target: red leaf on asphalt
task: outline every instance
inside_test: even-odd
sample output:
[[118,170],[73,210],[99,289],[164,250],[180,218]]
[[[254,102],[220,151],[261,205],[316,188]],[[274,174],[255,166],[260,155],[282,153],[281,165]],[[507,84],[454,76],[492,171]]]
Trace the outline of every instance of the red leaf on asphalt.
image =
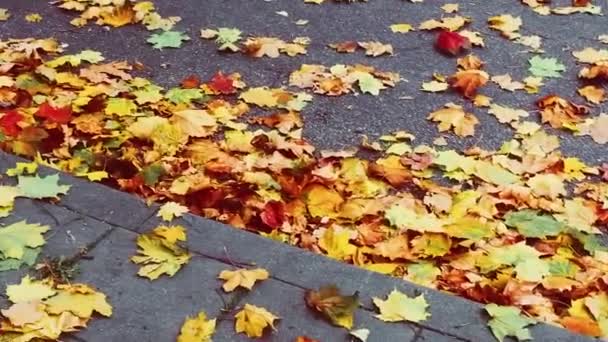
[[470,48],[470,43],[469,39],[461,35],[456,32],[446,31],[441,31],[437,37],[435,46],[439,51],[447,54],[454,55],[458,54],[462,50]]
[[45,118],[53,122],[63,124],[70,122],[72,115],[72,110],[70,104],[64,107],[58,108],[54,107],[47,102],[46,102],[39,106],[39,110],[34,114],[39,117]]
[[16,111],[10,111],[3,114],[0,118],[0,128],[3,133],[9,136],[17,136],[22,129],[17,125],[24,117]]
[[231,94],[235,92],[234,84],[234,80],[229,77],[226,77],[222,72],[218,72],[211,80],[209,87],[215,91],[224,94]]
[[194,75],[189,75],[181,81],[182,88],[189,89],[197,88],[200,84],[200,80],[198,76]]
[[266,204],[260,216],[263,222],[270,227],[275,229],[281,227],[285,219],[285,208],[283,202],[274,201],[270,201],[266,203]]

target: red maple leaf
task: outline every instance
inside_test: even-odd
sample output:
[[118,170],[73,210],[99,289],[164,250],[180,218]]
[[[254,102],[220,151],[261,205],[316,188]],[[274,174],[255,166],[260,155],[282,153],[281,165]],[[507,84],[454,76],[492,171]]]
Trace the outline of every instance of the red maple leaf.
[[234,80],[232,78],[225,76],[222,72],[218,72],[211,80],[208,84],[210,88],[216,92],[223,94],[231,94],[235,92],[234,84]]
[[461,50],[470,48],[470,43],[469,39],[461,35],[456,32],[446,31],[441,31],[437,37],[435,46],[440,52],[452,55],[458,54]]
[[266,203],[264,209],[260,215],[261,219],[265,224],[274,229],[278,228],[282,225],[285,220],[285,210],[283,202],[274,201],[270,201]]
[[45,118],[51,121],[56,123],[63,124],[67,123],[71,120],[72,114],[72,110],[70,105],[63,107],[54,107],[47,102],[46,102],[39,106],[39,110],[34,114],[39,117]]
[[3,133],[9,136],[15,137],[20,133],[21,129],[18,124],[24,117],[16,111],[10,111],[3,114],[0,118],[0,128]]
[[3,114],[0,118],[0,128],[4,134],[12,137],[16,137],[21,132],[21,128],[17,125],[24,117],[16,111],[12,110]]
[[200,80],[198,76],[196,75],[189,75],[181,81],[181,84],[182,88],[189,89],[197,88],[200,84]]

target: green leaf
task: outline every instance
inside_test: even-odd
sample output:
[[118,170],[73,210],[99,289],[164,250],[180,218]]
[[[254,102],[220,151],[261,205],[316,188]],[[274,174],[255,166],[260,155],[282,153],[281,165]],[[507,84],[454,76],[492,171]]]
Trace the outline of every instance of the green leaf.
[[441,273],[441,271],[430,262],[422,262],[413,264],[407,266],[407,274],[406,279],[417,284],[426,286],[430,286]]
[[528,237],[545,238],[548,236],[556,236],[564,230],[564,225],[556,220],[552,216],[546,215],[542,215],[534,210],[525,209],[515,212],[509,212],[505,217],[505,223],[507,226],[516,228],[523,236]]
[[167,92],[165,97],[172,102],[176,104],[180,104],[182,103],[187,104],[194,100],[198,100],[204,97],[200,89],[190,89],[172,88]]
[[241,38],[241,33],[242,33],[239,29],[233,28],[228,28],[222,27],[224,28],[218,28],[217,33],[216,41],[219,45],[219,50],[229,49],[233,51],[237,51],[240,49],[235,45]]
[[40,248],[29,248],[25,247],[23,255],[20,259],[9,258],[3,259],[0,256],[0,271],[14,270],[18,269],[24,265],[30,266],[34,265],[39,254],[41,250]]
[[26,176],[20,175],[18,178],[18,187],[21,194],[20,197],[24,197],[36,199],[49,198],[57,198],[59,194],[66,194],[71,186],[69,185],[58,185],[59,177],[58,173],[44,177],[37,176]]
[[381,81],[377,79],[372,75],[364,72],[359,72],[361,73],[357,73],[357,78],[359,87],[363,93],[368,93],[378,97],[380,90],[385,88]]
[[521,341],[532,339],[528,328],[525,327],[536,323],[536,321],[521,315],[520,311],[517,307],[501,306],[492,303],[485,306],[485,309],[492,318],[488,323],[488,324],[498,341],[502,341],[507,336],[512,336]]
[[147,40],[148,43],[152,44],[154,48],[158,49],[169,48],[179,48],[182,46],[182,42],[190,39],[187,35],[182,32],[176,31],[165,31],[161,33],[152,34]]
[[557,78],[561,77],[560,71],[561,72],[565,71],[565,65],[561,64],[556,58],[545,58],[538,56],[533,56],[529,61],[530,66],[529,70],[534,76],[541,77],[548,77]]
[[157,183],[159,178],[165,173],[165,171],[163,167],[159,164],[152,164],[142,170],[142,174],[146,185],[151,186]]
[[138,104],[155,103],[163,99],[163,96],[160,91],[164,89],[156,85],[151,84],[143,88],[133,91],[132,94],[136,97],[135,100]]
[[431,315],[427,312],[428,304],[422,294],[414,298],[411,298],[397,290],[393,290],[388,296],[386,300],[382,300],[374,296],[373,301],[374,305],[379,308],[380,314],[375,316],[379,319],[385,322],[392,322],[405,321],[418,322],[426,320]]
[[548,262],[549,270],[550,274],[555,276],[570,277],[574,277],[580,269],[580,267],[566,259],[560,260],[561,259],[556,259]]
[[27,224],[25,220],[10,225],[4,228],[0,228],[0,255],[4,258],[23,259],[26,252],[26,247],[33,248],[40,247],[46,243],[42,234],[48,231],[50,227],[37,224]]
[[545,260],[538,258],[530,258],[518,263],[515,268],[515,272],[517,273],[517,278],[525,281],[536,282],[542,281],[543,277],[550,274],[550,269],[549,265]]

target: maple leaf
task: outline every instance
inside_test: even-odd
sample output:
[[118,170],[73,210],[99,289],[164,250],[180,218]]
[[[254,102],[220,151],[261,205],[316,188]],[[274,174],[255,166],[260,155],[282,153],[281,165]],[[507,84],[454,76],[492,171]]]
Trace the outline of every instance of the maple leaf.
[[528,237],[546,238],[548,236],[557,236],[565,229],[564,225],[557,221],[552,216],[539,214],[537,211],[525,209],[523,210],[509,212],[505,217],[505,224],[511,227],[515,227],[523,236]]
[[359,42],[358,45],[366,50],[366,55],[374,57],[380,56],[384,54],[393,55],[393,48],[391,44],[386,44],[375,41],[370,41],[368,42]]
[[326,252],[329,257],[340,260],[343,260],[351,256],[355,253],[357,249],[354,245],[349,242],[351,234],[350,230],[343,230],[339,232],[335,231],[335,229],[331,228],[325,231],[322,238],[319,241],[319,246]]
[[24,197],[36,199],[51,198],[57,198],[59,194],[66,194],[72,185],[59,185],[59,174],[54,174],[45,177],[33,176],[26,176],[20,175],[18,178],[18,188],[20,193],[20,197]]
[[429,256],[433,257],[438,256],[442,256],[446,254],[450,251],[451,245],[451,241],[446,235],[437,233],[425,233],[411,240],[412,246],[412,252],[419,255],[424,256]]
[[8,285],[6,288],[6,294],[9,300],[14,303],[24,303],[42,300],[53,296],[57,293],[47,281],[43,281],[35,280],[26,275],[21,280],[20,284],[16,285]]
[[544,97],[537,101],[537,105],[541,110],[542,123],[549,123],[553,128],[572,127],[578,122],[582,121],[584,116],[588,114],[588,109],[584,106],[577,105],[569,101],[554,95],[551,95]]
[[446,131],[452,128],[457,135],[462,137],[474,135],[475,127],[479,122],[477,118],[473,114],[465,113],[461,106],[451,104],[447,104],[444,109],[440,109],[429,114],[428,119],[439,123],[438,128],[440,132]]
[[285,221],[285,207],[283,202],[275,201],[268,201],[264,206],[264,210],[260,213],[260,217],[265,224],[274,229],[281,227]]
[[380,90],[385,89],[385,87],[381,81],[377,79],[372,75],[368,73],[364,72],[358,72],[355,77],[358,81],[359,87],[363,93],[368,93],[375,96],[379,95]]
[[307,191],[305,200],[309,213],[314,217],[335,217],[340,207],[344,201],[341,195],[334,190],[320,185],[314,185]]
[[405,23],[399,23],[401,24],[396,24],[390,25],[390,28],[392,32],[397,33],[405,33],[409,32],[414,29],[413,28],[412,25]]
[[522,25],[522,21],[520,17],[514,17],[509,14],[499,15],[488,18],[489,27],[502,33],[502,35],[509,39],[514,39],[519,37],[521,35],[517,32]]
[[9,19],[11,15],[8,11],[8,9],[2,8],[0,8],[0,21],[5,21]]
[[4,133],[6,135],[13,137],[17,137],[22,129],[18,124],[25,118],[16,111],[8,111],[3,114],[0,118],[0,133]]
[[491,318],[488,324],[494,335],[498,341],[503,341],[505,337],[510,336],[516,337],[519,340],[528,340],[532,339],[529,330],[525,327],[536,323],[535,320],[522,316],[520,311],[517,307],[501,306],[492,303],[485,306],[485,310],[489,314]]
[[165,226],[161,225],[153,229],[153,233],[154,235],[162,238],[171,244],[175,243],[179,241],[185,242],[187,238],[186,233],[186,229],[182,226],[178,225],[174,226]]
[[106,317],[112,316],[112,306],[108,303],[104,294],[96,291],[92,288],[83,284],[71,284],[69,285],[57,285],[57,294],[43,301],[46,306],[47,313],[59,315],[64,312],[70,312],[79,317],[84,318],[90,318],[94,311]]
[[449,79],[450,86],[458,91],[466,97],[471,98],[475,96],[478,88],[484,86],[488,82],[489,76],[486,72],[479,70],[462,70],[464,71],[459,71],[451,77]]
[[563,179],[556,175],[552,174],[538,174],[529,179],[527,183],[530,187],[534,195],[541,196],[545,196],[552,199],[556,199],[561,195],[566,195],[566,191]]
[[234,86],[235,81],[231,78],[226,76],[221,72],[216,73],[208,84],[210,88],[216,92],[223,94],[233,94],[236,90]]
[[589,102],[595,104],[599,104],[605,100],[606,93],[604,89],[593,85],[588,85],[577,90],[578,94],[582,96]]
[[220,50],[229,50],[235,52],[241,50],[236,44],[241,38],[242,32],[235,28],[227,28],[223,27],[216,30],[205,29],[201,30],[201,37],[205,39],[216,39],[216,43],[220,45],[218,48]]
[[216,119],[203,110],[197,110],[192,109],[188,110],[183,110],[174,112],[174,115],[171,119],[181,130],[185,134],[190,137],[205,137],[213,134],[217,126]]
[[169,48],[180,48],[183,42],[191,39],[188,36],[182,32],[176,31],[164,31],[161,33],[152,34],[146,41],[154,46],[152,47],[158,49]]
[[508,74],[503,74],[505,75],[500,75],[492,76],[491,79],[494,82],[499,85],[501,89],[507,90],[512,92],[516,90],[520,90],[525,88],[525,86],[522,82],[513,81],[511,76]]
[[383,300],[377,297],[373,297],[373,302],[381,313],[375,316],[384,322],[397,322],[401,321],[420,322],[426,320],[430,315],[427,311],[428,305],[423,295],[420,295],[414,298],[411,298],[395,289],[389,293],[386,300]]
[[235,315],[235,330],[238,334],[244,332],[248,337],[252,338],[261,337],[265,328],[269,326],[274,329],[273,322],[279,318],[264,308],[255,306],[250,304],[245,304],[243,309]]
[[440,20],[433,19],[425,21],[420,24],[419,29],[424,30],[431,30],[440,28],[451,31],[455,31],[459,29],[471,20],[461,16],[454,16],[452,17],[445,17]]
[[519,121],[520,118],[527,117],[529,116],[528,112],[524,110],[520,109],[516,109],[496,104],[491,104],[488,112],[496,117],[500,123],[510,123],[514,122]]
[[30,302],[24,302],[13,304],[9,309],[5,310],[1,310],[2,315],[10,320],[11,324],[15,326],[23,326],[26,324],[34,323],[38,321],[44,317],[43,306],[39,301],[32,301]]
[[188,212],[189,210],[188,208],[178,203],[174,202],[167,202],[160,207],[158,213],[157,211],[157,216],[161,218],[166,221],[171,221],[175,217],[181,217],[183,214]]
[[208,319],[205,312],[201,311],[197,316],[187,318],[181,328],[179,336],[177,338],[177,342],[211,342],[213,334],[215,333],[216,325],[216,319]]
[[70,122],[72,115],[72,109],[70,105],[61,108],[55,107],[46,102],[39,106],[39,108],[35,115],[40,117],[45,118],[52,122],[63,124]]
[[449,84],[445,82],[441,82],[434,80],[433,81],[427,82],[423,82],[422,85],[421,90],[429,92],[441,92],[447,90],[449,86]]
[[469,39],[463,36],[456,32],[446,31],[441,31],[437,36],[435,45],[438,50],[446,54],[452,55],[456,55],[462,51],[470,48],[471,43],[470,43]]
[[120,6],[115,7],[111,12],[102,13],[102,20],[104,24],[112,25],[110,26],[114,27],[119,27],[127,25],[133,22],[135,16],[135,12],[128,2],[126,5]]
[[353,325],[354,316],[354,312],[359,305],[358,293],[356,293],[351,296],[344,296],[340,294],[340,290],[334,285],[330,285],[319,288],[319,291],[307,290],[305,296],[305,300],[308,307],[315,310],[320,313],[333,324],[339,326],[351,329]]
[[107,115],[130,116],[134,114],[137,110],[137,105],[132,100],[124,98],[110,98],[107,102],[104,110]]
[[545,58],[538,56],[533,56],[529,61],[530,66],[529,71],[535,76],[542,77],[557,78],[561,77],[560,71],[561,72],[565,71],[565,65],[561,64],[556,58]]
[[[43,234],[49,230],[49,227],[37,224],[27,224],[26,221],[20,221],[0,229],[0,268],[14,268],[20,266],[21,262],[28,263],[33,263],[39,251],[34,248],[42,246],[47,242],[44,239]],[[18,263],[13,262],[9,264],[9,260],[2,259],[18,259]]]
[[204,98],[204,96],[200,89],[189,89],[173,88],[169,89],[165,95],[166,98],[175,104],[188,104],[195,100],[199,100]]
[[233,292],[238,286],[251,290],[257,280],[264,280],[268,279],[269,275],[268,271],[262,268],[258,268],[256,269],[239,269],[234,271],[224,270],[219,274],[218,278],[226,281],[223,286],[224,291],[229,292]]
[[186,251],[180,247],[154,234],[144,234],[137,237],[138,255],[133,256],[131,259],[134,263],[143,265],[139,270],[138,275],[154,280],[164,274],[171,276],[175,275],[190,259],[191,255]]
[[42,16],[38,13],[30,13],[25,16],[25,20],[28,22],[33,23],[37,23],[41,21],[42,21]]

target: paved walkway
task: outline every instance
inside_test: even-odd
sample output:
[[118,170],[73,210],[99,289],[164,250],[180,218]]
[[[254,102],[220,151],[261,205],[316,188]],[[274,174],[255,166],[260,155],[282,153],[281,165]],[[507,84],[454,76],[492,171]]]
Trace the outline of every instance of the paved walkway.
[[[12,216],[0,220],[3,226],[20,220],[52,226],[41,258],[78,255],[84,248],[89,252],[78,261],[79,273],[75,280],[93,285],[106,294],[114,308],[114,314],[110,319],[99,318],[92,321],[87,329],[63,341],[105,342],[110,341],[174,341],[185,318],[202,310],[212,317],[219,316],[226,305],[237,307],[247,303],[262,306],[281,317],[275,332],[264,336],[263,341],[293,341],[297,336],[304,335],[323,341],[350,341],[346,330],[332,326],[312,313],[305,305],[303,297],[305,289],[315,289],[327,284],[337,284],[346,294],[359,291],[362,303],[355,316],[355,326],[371,330],[369,341],[430,341],[493,341],[482,306],[474,302],[354,267],[212,221],[188,214],[172,222],[188,228],[188,246],[196,256],[173,278],[164,277],[152,282],[136,275],[138,267],[128,260],[136,251],[135,236],[156,227],[160,223],[156,215],[157,207],[148,207],[137,197],[61,173],[61,182],[73,185],[68,193],[56,204],[26,199],[17,199]],[[431,318],[419,324],[384,323],[374,317],[372,297],[385,295],[395,288],[411,296],[423,293],[430,306]],[[222,283],[217,277],[221,270],[232,268],[231,262],[256,265],[268,269],[272,277],[256,286],[251,292],[228,295],[218,291]],[[538,324],[531,329],[533,337],[543,341],[586,341],[590,339],[548,325]],[[219,321],[213,341],[249,341],[244,335],[235,335],[233,319],[229,316]],[[17,283],[27,270],[2,272],[0,291],[4,293],[6,285]],[[13,166],[19,158],[0,152],[0,173]],[[57,172],[42,168],[41,175]],[[6,300],[0,297],[0,307],[6,307]],[[4,179],[0,183],[5,184],[10,180]]]

